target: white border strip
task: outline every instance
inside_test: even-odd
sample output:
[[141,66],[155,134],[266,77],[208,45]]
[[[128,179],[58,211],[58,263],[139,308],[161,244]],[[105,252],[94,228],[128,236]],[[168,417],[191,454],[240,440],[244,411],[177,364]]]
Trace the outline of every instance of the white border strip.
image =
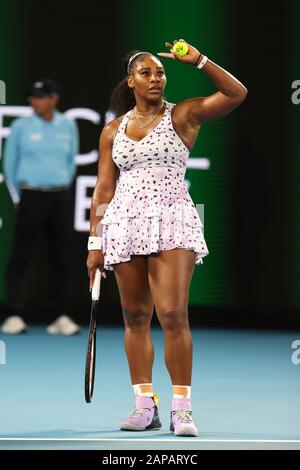
[[163,443],[167,442],[171,442],[175,443],[180,442],[188,442],[211,443],[277,443],[287,443],[285,444],[294,443],[300,443],[300,439],[291,440],[283,439],[264,439],[266,440],[258,439],[193,439],[195,438],[190,439],[186,438],[182,439],[173,438],[175,439],[144,439],[140,438],[136,439],[100,438],[33,438],[10,438],[0,438],[0,442],[3,441],[32,441],[30,442],[38,441],[71,442],[138,442],[159,442]]

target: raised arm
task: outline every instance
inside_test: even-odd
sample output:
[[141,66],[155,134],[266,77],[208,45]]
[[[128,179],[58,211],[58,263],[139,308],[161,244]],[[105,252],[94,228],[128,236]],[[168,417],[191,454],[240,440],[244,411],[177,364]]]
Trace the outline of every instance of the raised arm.
[[[116,184],[118,173],[118,169],[112,159],[112,149],[113,141],[118,125],[118,120],[115,120],[105,126],[100,136],[99,143],[99,152],[100,156],[98,166],[98,175],[96,184],[93,193],[90,214],[90,235],[100,237],[102,236],[102,227],[100,222],[103,217],[106,208],[113,197],[115,192]],[[90,250],[87,261],[87,266],[90,279],[90,286],[92,287],[94,281],[94,277],[96,269],[99,268],[101,272],[104,272],[104,262],[103,255],[101,250]]]
[[[209,59],[208,59],[199,72],[206,73],[216,86],[218,91],[206,97],[199,97],[185,100],[177,104],[174,110],[174,114],[173,119],[178,126],[185,126],[198,131],[201,123],[223,117],[229,113],[243,102],[247,95],[247,89],[243,84],[230,73]],[[204,56],[199,50],[187,43],[188,47],[188,52],[185,56],[181,57],[171,52],[167,53],[159,53],[160,56],[170,58],[186,64],[198,65],[202,60]],[[172,45],[166,42],[166,47],[171,49]],[[182,39],[180,41],[187,42]]]

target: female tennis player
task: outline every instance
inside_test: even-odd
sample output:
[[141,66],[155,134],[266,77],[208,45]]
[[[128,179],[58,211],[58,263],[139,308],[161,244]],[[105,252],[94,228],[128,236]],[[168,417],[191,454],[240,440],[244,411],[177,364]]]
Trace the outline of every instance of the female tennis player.
[[165,101],[163,97],[167,78],[162,62],[152,53],[137,51],[131,53],[125,58],[126,76],[116,87],[112,96],[112,106],[118,117],[105,126],[101,134],[99,146],[100,152],[98,179],[93,194],[91,209],[91,228],[88,246],[89,250],[87,264],[91,285],[93,285],[95,270],[114,270],[120,296],[125,326],[125,346],[135,398],[135,409],[122,422],[120,428],[124,430],[142,431],[161,427],[152,384],[152,371],[154,352],[150,331],[150,324],[154,309],[164,333],[165,351],[165,360],[173,388],[170,430],[180,436],[197,436],[198,432],[192,418],[191,393],[192,359],[192,341],[188,318],[189,287],[195,264],[200,265],[209,252],[202,231],[203,226],[186,187],[184,179],[189,154],[195,143],[202,123],[223,117],[240,105],[246,98],[247,90],[234,76],[209,59],[188,42],[188,53],[182,57],[173,52],[171,43],[165,43],[170,52],[158,54],[163,57],[177,60],[184,67],[196,67],[213,81],[218,91],[208,96],[184,100],[175,105]]

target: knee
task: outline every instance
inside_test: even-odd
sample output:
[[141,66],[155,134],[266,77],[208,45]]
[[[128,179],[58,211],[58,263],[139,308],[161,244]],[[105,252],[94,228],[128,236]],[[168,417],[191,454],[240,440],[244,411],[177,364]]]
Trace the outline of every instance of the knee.
[[183,308],[170,308],[172,309],[167,309],[162,312],[160,312],[159,316],[159,320],[162,327],[164,331],[169,331],[173,333],[189,328],[187,311]]
[[151,322],[152,312],[143,306],[132,308],[128,308],[124,307],[122,308],[124,321],[126,328],[132,329],[132,330],[136,329],[140,329],[149,328]]

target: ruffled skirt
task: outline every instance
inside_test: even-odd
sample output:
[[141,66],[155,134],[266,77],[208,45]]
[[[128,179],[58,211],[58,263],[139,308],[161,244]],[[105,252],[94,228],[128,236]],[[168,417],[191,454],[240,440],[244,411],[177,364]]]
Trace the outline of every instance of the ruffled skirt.
[[195,264],[203,264],[202,258],[209,254],[203,234],[203,226],[193,202],[187,190],[184,180],[184,172],[182,168],[162,167],[149,167],[121,172],[113,199],[108,205],[102,220],[102,239],[105,269],[112,270],[115,264],[129,261],[132,255],[147,255],[177,248],[192,250],[196,253]]

